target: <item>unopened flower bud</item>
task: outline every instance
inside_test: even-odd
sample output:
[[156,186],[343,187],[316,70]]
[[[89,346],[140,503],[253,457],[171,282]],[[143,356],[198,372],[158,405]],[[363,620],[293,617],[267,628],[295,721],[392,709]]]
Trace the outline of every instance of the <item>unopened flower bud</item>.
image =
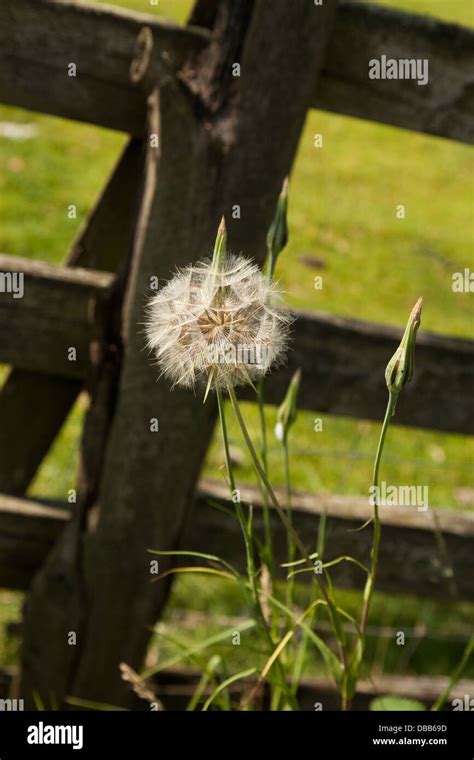
[[227,234],[224,215],[222,218],[218,230],[215,242],[212,263],[213,267],[217,270],[221,270],[225,264],[227,253]]
[[413,308],[407,323],[405,331],[400,344],[387,366],[385,374],[386,382],[389,392],[394,395],[397,396],[413,377],[415,365],[415,352],[416,334],[420,325],[423,300],[420,298]]
[[277,421],[274,433],[278,441],[285,441],[290,429],[296,420],[297,412],[297,400],[301,378],[301,370],[298,369],[294,374],[289,385],[284,399],[277,412]]
[[273,276],[277,258],[281,252],[286,247],[288,240],[287,213],[288,205],[288,178],[285,178],[278,200],[275,216],[267,235],[268,263],[268,276],[271,281]]

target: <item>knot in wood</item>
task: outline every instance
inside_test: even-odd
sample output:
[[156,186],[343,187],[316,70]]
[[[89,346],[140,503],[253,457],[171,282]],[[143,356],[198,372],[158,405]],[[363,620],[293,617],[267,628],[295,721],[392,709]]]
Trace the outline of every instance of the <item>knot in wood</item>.
[[136,39],[133,57],[130,67],[130,78],[133,83],[138,83],[143,81],[150,67],[151,56],[154,44],[152,30],[148,27],[142,27]]

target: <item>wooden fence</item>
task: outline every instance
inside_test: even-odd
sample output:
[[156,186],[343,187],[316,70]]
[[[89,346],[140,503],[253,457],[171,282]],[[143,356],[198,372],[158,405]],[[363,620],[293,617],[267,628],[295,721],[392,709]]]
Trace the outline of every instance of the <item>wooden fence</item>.
[[[139,669],[152,627],[163,609],[170,585],[150,583],[148,547],[216,550],[239,564],[242,560],[232,523],[208,505],[209,499],[227,499],[221,484],[202,481],[195,487],[215,422],[215,406],[156,380],[137,328],[151,277],[167,278],[171,270],[207,252],[221,214],[238,202],[244,222],[229,219],[230,247],[251,252],[263,260],[265,238],[282,179],[290,170],[307,109],[314,107],[473,144],[474,140],[474,32],[456,26],[356,2],[289,3],[284,0],[198,0],[187,28],[102,5],[62,0],[3,0],[0,6],[0,102],[127,132],[131,138],[63,267],[1,255],[1,273],[24,273],[24,298],[0,297],[0,361],[13,367],[0,393],[0,585],[29,591],[25,608],[20,692],[30,705],[32,691],[61,698],[68,694],[123,705],[131,699],[118,673],[120,660]],[[280,402],[295,366],[303,369],[302,408],[380,421],[386,397],[382,371],[401,334],[383,325],[298,311],[290,365],[268,378],[268,402]],[[474,514],[457,511],[418,513],[402,509],[383,512],[383,555],[378,583],[381,590],[474,601]],[[421,332],[418,343],[416,376],[397,412],[396,423],[468,435],[473,433],[474,342]],[[26,497],[28,486],[83,387],[92,398],[83,430],[77,504],[48,505]],[[295,524],[303,536],[314,537],[321,513],[330,515],[331,553],[368,557],[370,538],[366,532],[347,533],[369,515],[365,499],[296,495]],[[397,58],[429,58],[430,84],[368,79],[367,64],[382,51]],[[399,679],[378,689],[428,695],[440,685],[426,679],[414,685]],[[163,693],[184,694],[190,686],[182,674],[171,674]],[[361,578],[339,565],[337,582],[347,587],[360,586]],[[273,520],[276,549],[283,552],[284,538],[278,519]],[[259,496],[251,488],[243,494],[255,503],[257,525],[261,519]],[[328,693],[326,684],[303,685],[310,695]],[[359,705],[365,707],[373,686],[360,686]],[[229,72],[233,63],[241,63],[241,77],[233,78]],[[150,419],[159,418],[160,434],[150,433]],[[77,632],[77,646],[67,646],[68,632]],[[69,63],[76,63],[77,76],[67,77]],[[76,348],[76,361],[68,361],[68,348]],[[440,530],[444,539],[444,552],[438,551]]]

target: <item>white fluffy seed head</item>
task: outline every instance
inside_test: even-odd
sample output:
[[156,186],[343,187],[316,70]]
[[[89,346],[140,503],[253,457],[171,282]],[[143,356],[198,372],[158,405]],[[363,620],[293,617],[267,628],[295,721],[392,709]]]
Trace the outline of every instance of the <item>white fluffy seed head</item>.
[[197,385],[221,388],[246,384],[257,380],[282,361],[287,346],[289,327],[292,320],[277,287],[268,281],[257,266],[243,257],[229,254],[219,269],[208,259],[180,270],[148,303],[146,329],[148,347],[154,354],[163,374],[175,385],[191,388]]

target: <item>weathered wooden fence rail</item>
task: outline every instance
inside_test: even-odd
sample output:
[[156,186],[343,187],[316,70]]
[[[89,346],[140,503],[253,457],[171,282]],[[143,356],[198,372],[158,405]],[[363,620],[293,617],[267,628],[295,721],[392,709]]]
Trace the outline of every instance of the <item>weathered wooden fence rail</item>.
[[[474,62],[474,32],[454,25],[388,8],[354,2],[349,2],[340,6],[336,19],[336,24],[321,77],[312,104],[318,108],[370,120],[420,132],[424,132],[473,144],[474,140],[474,97],[472,73]],[[423,86],[402,80],[367,79],[367,61],[379,58],[381,53],[396,60],[412,58],[416,50],[416,58],[429,60],[429,83]]]
[[[410,508],[380,508],[383,526],[382,557],[377,588],[382,591],[427,596],[434,598],[474,601],[474,513],[443,509],[417,512]],[[0,585],[24,590],[28,589],[36,572],[40,569],[71,516],[71,510],[65,505],[50,506],[27,499],[2,495],[0,499]],[[366,498],[331,495],[319,496],[297,493],[294,498],[294,523],[300,535],[304,536],[309,549],[315,545],[320,516],[326,514],[328,542],[327,561],[350,554],[366,564],[369,559],[372,538],[370,530],[354,532],[371,517],[371,509]],[[213,481],[205,480],[199,483],[194,508],[194,515],[181,542],[181,547],[194,551],[218,554],[243,570],[245,561],[240,548],[239,527],[235,520],[212,506],[213,501],[228,506],[226,486]],[[333,576],[336,583],[345,588],[361,588],[365,579],[364,574],[347,563],[333,568]],[[272,510],[271,522],[276,560],[284,563],[286,556],[286,533],[278,517]],[[262,532],[262,505],[259,490],[246,486],[241,491],[241,498],[253,504],[256,531]],[[445,550],[440,550],[437,537],[442,532]],[[308,582],[310,574],[301,574],[300,581]]]
[[[92,4],[85,6],[73,0],[54,0],[46,7],[35,0],[16,0],[0,6],[0,24],[6,39],[1,39],[0,66],[0,102],[92,123],[137,135],[142,135],[145,119],[145,101],[142,93],[129,80],[129,66],[137,34],[145,23],[152,29],[157,49],[168,51],[167,65],[176,71],[190,52],[197,51],[210,41],[210,33],[204,29],[180,27],[136,13]],[[365,3],[341,1],[322,73],[310,105],[317,108],[472,143],[474,139],[474,98],[471,73],[474,65],[473,43],[474,33],[461,27]],[[430,60],[430,82],[421,88],[416,83],[370,80],[367,76],[367,61],[380,55],[380,44],[388,57],[410,58],[414,49],[419,57]],[[76,62],[79,75],[74,79],[65,77],[64,61]]]
[[[0,272],[24,274],[24,297],[0,300],[0,321],[9,323],[11,330],[0,332],[0,362],[22,369],[52,374],[58,377],[84,379],[99,362],[106,343],[107,306],[113,292],[114,275],[89,269],[52,266],[22,258],[0,255]],[[302,368],[303,380],[299,399],[301,408],[379,421],[385,408],[386,388],[380,368],[398,345],[402,331],[382,325],[314,312],[295,311],[292,345],[287,367],[269,376],[267,391],[268,402],[278,404],[285,393],[289,380],[296,368]],[[474,386],[474,341],[422,332],[418,339],[416,377],[408,389],[397,413],[398,424],[469,434],[474,433],[474,400],[470,391]],[[71,361],[68,354],[69,347],[76,347],[76,359]],[[423,404],[419,404],[420,392],[423,396]]]
[[[237,566],[242,562],[232,520],[209,506],[209,499],[226,500],[220,484],[202,482],[195,495],[196,482],[214,425],[215,408],[157,381],[137,332],[151,275],[165,280],[173,268],[206,253],[220,215],[239,202],[245,223],[229,220],[230,244],[263,260],[265,235],[283,177],[289,173],[307,109],[315,107],[474,144],[474,32],[460,27],[362,3],[328,1],[318,8],[309,0],[289,4],[283,0],[197,0],[189,26],[183,27],[106,6],[62,0],[4,0],[0,5],[0,102],[128,132],[132,137],[103,193],[67,258],[67,266],[58,267],[0,255],[0,272],[24,274],[24,298],[15,299],[7,292],[0,300],[0,361],[14,366],[0,393],[0,585],[29,591],[25,616],[21,689],[29,701],[33,692],[75,695],[120,704],[130,699],[117,672],[120,660],[139,668],[153,624],[165,604],[169,585],[149,583],[147,548],[187,547],[226,554]],[[288,367],[268,378],[267,401],[279,404],[295,366],[303,369],[302,408],[379,421],[386,401],[382,370],[400,335],[398,329],[320,314],[299,312]],[[473,600],[473,514],[445,510],[422,512],[384,510],[383,553],[378,585],[381,590]],[[421,332],[418,344],[416,377],[397,411],[396,423],[465,434],[473,433],[474,342]],[[82,387],[92,396],[83,434],[78,503],[71,508],[35,502],[24,494]],[[349,553],[368,559],[369,532],[349,532],[367,519],[370,509],[363,499],[299,495],[295,499],[295,523],[308,544],[314,540],[320,514],[328,514],[332,556]],[[367,62],[382,52],[389,57],[430,59],[429,83],[421,87],[413,82],[369,79]],[[337,581],[345,587],[360,587],[357,570],[339,565]],[[140,83],[130,80],[130,65],[136,55],[145,74]],[[283,558],[284,536],[279,522],[272,517],[275,543]],[[251,488],[243,494],[255,504],[256,524],[262,523],[259,495]],[[69,630],[77,631],[79,643],[74,652],[65,642]],[[161,435],[150,436],[149,421],[158,415]],[[137,36],[146,25],[148,47],[137,47]],[[227,73],[237,60],[243,73],[236,81]],[[419,683],[414,689],[426,697],[433,685]],[[151,149],[150,136],[159,133],[159,149]],[[410,687],[391,684],[388,690],[403,693]],[[360,703],[366,706],[368,697],[361,685]]]
[[95,355],[105,343],[105,327],[115,276],[110,273],[94,271],[90,269],[59,267],[18,257],[0,255],[0,271],[5,275],[21,275],[24,293],[19,299],[12,295],[0,300],[0,322],[10,327],[0,332],[0,361],[18,367],[68,377],[85,378],[91,365],[98,364],[101,357]]

